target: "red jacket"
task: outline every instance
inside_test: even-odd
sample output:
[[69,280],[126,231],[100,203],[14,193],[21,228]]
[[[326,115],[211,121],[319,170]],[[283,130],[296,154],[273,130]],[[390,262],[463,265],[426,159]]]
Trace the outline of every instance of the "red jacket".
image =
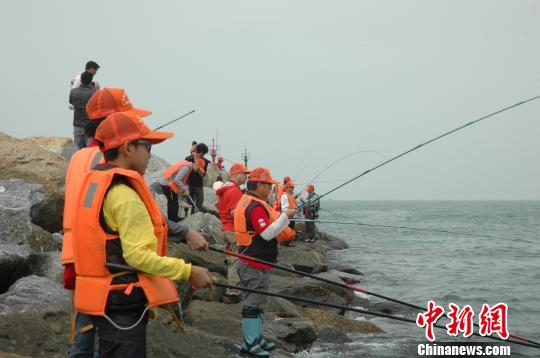
[[229,180],[224,186],[216,191],[218,197],[218,201],[216,205],[220,219],[222,223],[222,231],[234,231],[234,210],[239,201],[242,196],[242,192],[238,184],[233,180]]

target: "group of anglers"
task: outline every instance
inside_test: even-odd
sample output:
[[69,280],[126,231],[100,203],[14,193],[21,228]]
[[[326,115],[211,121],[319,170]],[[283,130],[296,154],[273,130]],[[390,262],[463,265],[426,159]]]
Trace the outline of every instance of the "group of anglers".
[[[208,164],[203,159],[208,150],[199,144],[192,148],[192,160],[184,160],[165,170],[160,184],[168,203],[168,219],[163,216],[143,176],[150,158],[151,147],[173,136],[173,132],[153,131],[142,121],[152,112],[133,107],[123,88],[95,89],[85,107],[91,130],[86,132],[85,145],[73,155],[67,171],[64,216],[64,237],[61,260],[65,267],[64,286],[73,291],[73,302],[76,313],[73,325],[74,342],[70,352],[70,357],[146,357],[146,326],[156,307],[165,308],[179,325],[178,310],[179,296],[173,280],[189,281],[194,289],[212,288],[214,280],[207,269],[187,263],[182,259],[167,256],[167,236],[173,234],[186,242],[190,249],[206,251],[210,246],[201,234],[178,223],[178,195],[188,195],[192,188],[186,185],[192,172],[204,176]],[[219,215],[222,223],[223,239],[227,249],[267,262],[277,262],[278,244],[294,240],[297,236],[291,219],[297,214],[293,182],[287,177],[282,186],[274,179],[268,169],[261,167],[250,170],[240,163],[234,163],[229,170],[230,179],[217,191]],[[266,295],[227,289],[225,301],[232,303],[243,301],[241,353],[266,358],[276,345],[262,338]],[[228,284],[268,291],[271,267],[245,258],[228,258]],[[318,201],[309,202],[303,208],[306,218],[317,218]],[[309,201],[314,198],[314,187],[310,184],[306,189]],[[201,198],[196,196],[192,202],[195,208],[202,208]],[[315,230],[307,227],[308,240],[315,240]]]

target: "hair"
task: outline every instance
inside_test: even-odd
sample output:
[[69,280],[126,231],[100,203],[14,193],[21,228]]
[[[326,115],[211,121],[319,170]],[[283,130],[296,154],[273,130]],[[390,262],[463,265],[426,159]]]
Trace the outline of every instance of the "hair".
[[207,145],[203,143],[198,143],[195,149],[195,152],[205,154],[207,154],[209,150]]
[[216,181],[223,181],[223,177],[220,175],[218,175],[216,179]]
[[257,190],[257,183],[259,182],[253,181],[248,180],[246,184],[246,187],[248,191],[253,191]]
[[192,141],[192,146],[195,145],[199,144],[196,142],[198,141]]
[[[117,148],[112,148],[102,153],[106,162],[108,162],[113,161],[117,159],[119,155],[119,149]],[[96,140],[100,149],[101,149],[104,147],[104,143],[100,141]]]
[[89,61],[86,63],[85,70],[93,69],[97,70],[101,67],[95,62],[93,61]]
[[88,71],[85,71],[81,73],[81,83],[85,85],[89,85],[91,83],[93,79],[93,75],[92,73]]

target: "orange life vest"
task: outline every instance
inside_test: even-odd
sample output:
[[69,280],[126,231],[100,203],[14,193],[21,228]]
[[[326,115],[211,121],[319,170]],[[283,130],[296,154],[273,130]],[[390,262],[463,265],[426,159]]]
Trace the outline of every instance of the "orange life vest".
[[297,205],[296,200],[293,195],[289,194],[285,189],[283,186],[278,189],[278,193],[274,205],[273,209],[278,212],[282,211],[281,203],[281,199],[284,193],[285,195],[286,193],[288,199],[289,209],[296,209]]
[[185,160],[184,160],[174,165],[173,165],[164,171],[163,175],[165,179],[169,180],[168,186],[177,194],[180,190],[179,186],[175,183],[173,179],[174,177],[179,171],[182,167],[186,167],[189,166],[189,171],[187,175],[186,174],[182,180],[182,184],[187,184],[189,176],[191,172],[191,165],[192,163]]
[[94,166],[103,162],[103,156],[97,147],[90,147],[81,149],[74,153],[70,160],[66,176],[65,187],[65,194],[63,220],[63,240],[61,258],[61,263],[64,265],[74,263],[72,233],[72,229],[74,226],[74,214],[76,210],[78,196],[84,183],[85,175],[92,170]]
[[129,295],[134,287],[140,287],[144,292],[148,306],[153,307],[178,302],[179,298],[175,286],[171,280],[142,273],[136,273],[138,281],[128,284],[112,284],[113,276],[106,266],[107,258],[106,246],[108,240],[119,239],[118,235],[106,232],[101,223],[101,212],[104,199],[109,188],[116,177],[126,181],[138,194],[145,205],[154,226],[154,232],[158,240],[157,249],[157,254],[163,257],[166,253],[167,243],[167,225],[161,212],[142,176],[137,172],[116,167],[105,170],[93,170],[85,176],[83,185],[78,197],[73,229],[73,242],[76,274],[77,273],[75,292],[75,308],[80,312],[91,315],[104,316],[108,297],[111,291],[124,290],[124,294]]
[[[248,194],[244,194],[239,201],[235,209],[234,216],[235,235],[237,239],[237,245],[245,247],[251,245],[254,236],[257,235],[256,232],[248,230],[247,220],[248,220],[246,211],[252,202],[258,202],[267,212],[270,219],[270,224],[277,220],[281,214],[271,208],[266,201]],[[296,231],[288,227],[287,227],[275,238],[279,242],[283,242],[292,240],[296,237]]]
[[275,186],[276,190],[276,198],[273,207],[274,210],[278,212],[281,212],[281,197],[284,191],[284,186],[282,185],[277,185]]

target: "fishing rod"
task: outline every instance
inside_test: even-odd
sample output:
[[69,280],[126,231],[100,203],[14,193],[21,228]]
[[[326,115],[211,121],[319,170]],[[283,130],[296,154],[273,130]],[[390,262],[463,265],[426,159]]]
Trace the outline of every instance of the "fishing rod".
[[195,110],[193,110],[171,121],[159,126],[158,127],[153,130],[156,131],[175,122],[195,112]]
[[[354,222],[323,221],[318,220],[313,222],[327,223],[332,224],[357,225],[373,227],[392,228],[408,230],[433,232],[453,234],[467,236],[490,238],[507,241],[514,242],[521,242],[529,244],[538,245],[539,243],[531,241],[520,239],[508,239],[500,237],[489,235],[472,234],[470,233],[458,232],[440,229],[428,228],[420,228],[404,226],[398,226],[378,224],[370,224],[364,223],[357,221],[353,216],[338,213],[324,208],[320,208],[320,210],[326,211],[332,214],[347,217],[356,221]],[[300,219],[296,221],[309,222],[313,220],[304,220]]]
[[[320,301],[284,294],[248,288],[241,286],[231,285],[214,282],[213,285],[219,287],[239,290],[269,296],[283,298],[292,301],[302,302],[312,304],[365,314],[380,317],[416,324],[416,320],[411,319],[368,310]],[[487,338],[504,342],[511,343],[540,349],[540,346],[532,342],[521,337],[515,337],[526,341],[518,341],[506,340],[493,336],[483,336],[474,332],[472,334],[476,336]],[[140,271],[128,265],[107,262],[106,265],[109,268],[114,268],[132,272],[140,272]],[[432,326],[442,329],[447,329],[446,326],[435,324]],[[125,329],[127,328],[119,327],[121,329]]]
[[[416,146],[381,163],[365,171],[342,184],[334,188],[322,195],[318,197],[318,199],[322,198],[358,179],[397,159],[406,155],[416,150],[440,139],[464,128],[474,124],[508,110],[540,98],[540,95],[533,97],[494,112],[465,124],[442,134]],[[300,209],[309,204],[309,201],[297,207]]]
[[[324,282],[347,289],[362,293],[368,295],[380,298],[412,308],[422,311],[426,311],[427,308],[404,301],[373,292],[352,285],[334,281],[323,277],[300,271],[277,264],[228,250],[215,247],[209,246],[209,251],[219,252],[224,254],[242,259],[259,263],[284,271],[285,271]],[[540,342],[536,342],[526,338],[510,333],[510,337],[526,342],[538,345],[540,348]]]
[[335,221],[313,220],[298,218],[293,219],[297,222],[309,222],[327,224],[350,225],[355,225],[372,227],[376,227],[396,229],[400,229],[418,231],[424,231],[459,235],[466,236],[479,237],[490,238],[514,242],[522,242],[530,244],[538,244],[538,243],[517,239],[512,240],[494,236],[488,235],[474,234],[461,232],[457,232],[439,229],[423,228],[419,228],[404,226],[397,226],[377,224],[370,224],[358,222],[347,222]]
[[195,209],[196,212],[198,213],[202,213],[203,215],[201,218],[201,221],[203,225],[211,235],[216,245],[220,245],[219,241],[217,239],[212,232],[205,221],[204,216],[204,214],[197,206],[192,197],[188,194],[187,197]]
[[[363,309],[325,302],[279,293],[248,288],[242,286],[223,284],[215,281],[214,285],[218,287],[233,289],[269,296],[277,297],[293,301],[302,302],[322,306],[360,313],[404,322],[417,324],[415,320],[408,318],[395,316],[383,313]],[[499,341],[507,343],[511,343],[540,349],[540,346],[533,343],[519,341],[507,340],[493,336],[483,336],[473,331],[472,335]],[[445,325],[435,324],[432,326],[441,329],[448,330]]]

